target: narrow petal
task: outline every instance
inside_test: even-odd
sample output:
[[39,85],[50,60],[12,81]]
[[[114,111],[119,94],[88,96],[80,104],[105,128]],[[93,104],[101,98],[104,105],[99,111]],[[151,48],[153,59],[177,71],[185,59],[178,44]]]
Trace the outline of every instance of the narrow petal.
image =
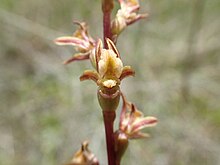
[[129,139],[134,139],[147,138],[151,136],[147,133],[137,132],[129,136]]
[[139,14],[134,18],[130,20],[129,19],[126,23],[128,24],[126,25],[130,25],[140,20],[141,19],[147,18],[149,16],[146,12],[145,14]]
[[134,122],[133,125],[132,132],[136,132],[144,128],[149,127],[155,126],[157,123],[157,119],[154,117],[149,116],[147,117],[146,117]]
[[95,50],[96,63],[96,67],[98,74],[99,72],[99,68],[98,64],[100,60],[102,50],[103,46],[101,39],[99,39]]
[[139,3],[132,3],[134,4],[131,3],[126,5],[128,6],[127,7],[131,14],[132,13],[137,12],[140,8],[140,7]]
[[129,121],[128,125],[131,125],[132,127],[131,132],[133,130],[133,126],[136,121],[141,119],[143,117],[143,113],[140,111],[138,111],[136,106],[132,103],[131,104],[131,110],[129,114]]
[[112,49],[116,55],[117,58],[121,58],[120,57],[119,53],[115,45],[111,40],[107,38],[106,40],[108,47],[108,49]]
[[90,47],[91,46],[89,42],[85,41],[85,40],[74,37],[61,37],[57,38],[54,42],[58,45],[68,45],[75,46],[75,48],[77,51],[84,52],[88,51],[88,50]]
[[125,97],[123,93],[121,91],[121,94],[123,102],[122,109],[120,115],[120,119],[119,128],[121,129],[123,126],[123,122],[125,118],[126,112],[126,103],[127,105],[126,101],[127,102]]
[[83,45],[84,44],[82,40],[76,37],[64,36],[65,37],[60,37],[56,39],[55,40],[54,42],[58,45],[70,45],[74,46]]
[[72,57],[69,59],[63,62],[63,64],[68,64],[75,61],[80,61],[89,59],[90,54],[88,53],[84,54],[77,54]]

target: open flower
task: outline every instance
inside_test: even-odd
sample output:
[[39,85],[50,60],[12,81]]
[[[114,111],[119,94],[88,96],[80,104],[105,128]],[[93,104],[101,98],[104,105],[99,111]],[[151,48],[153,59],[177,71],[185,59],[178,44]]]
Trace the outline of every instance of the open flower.
[[137,107],[133,104],[127,101],[124,95],[122,94],[123,101],[123,105],[120,117],[119,129],[119,133],[120,132],[124,134],[129,138],[127,139],[134,139],[147,137],[150,136],[146,133],[142,133],[141,131],[143,128],[155,126],[157,123],[157,119],[154,117],[150,116],[144,117],[143,113],[137,109]]
[[116,159],[120,162],[120,161],[126,150],[128,146],[129,139],[134,139],[145,138],[149,136],[147,133],[145,133],[141,132],[141,130],[147,127],[151,127],[156,125],[157,123],[157,119],[154,117],[150,116],[144,117],[143,113],[137,109],[137,107],[133,104],[127,101],[124,95],[121,92],[121,94],[123,101],[123,105],[122,110],[120,115],[119,128],[114,134],[115,146],[116,155]]
[[81,60],[85,60],[90,58],[91,60],[94,59],[94,54],[96,42],[89,34],[88,31],[86,24],[87,23],[81,22],[73,22],[79,26],[79,27],[72,36],[65,36],[55,39],[55,43],[58,45],[70,45],[75,47],[76,51],[80,52],[76,54],[72,57],[66,61],[64,61],[64,64],[67,64],[71,62]]
[[109,39],[106,40],[107,45],[107,49],[103,49],[103,45],[101,40],[98,41],[95,53],[96,61],[96,71],[88,70],[84,71],[83,75],[80,78],[81,81],[90,79],[91,80],[95,81],[99,88],[98,89],[98,97],[99,103],[103,111],[104,110],[111,111],[115,111],[118,105],[120,98],[120,90],[119,86],[122,79],[129,76],[133,76],[134,75],[134,71],[132,70],[130,66],[123,66],[120,56],[113,42]]
[[117,13],[115,18],[112,23],[112,33],[114,36],[114,38],[118,38],[117,37],[128,25],[132,24],[137,21],[148,16],[148,14],[140,14],[136,13],[139,11],[140,6],[138,0],[118,0],[120,4],[120,8]]
[[120,78],[122,72],[123,66],[123,64],[121,60],[113,50],[109,49],[110,50],[102,49],[101,52],[100,60],[98,62],[98,68],[100,76],[104,78],[105,77],[111,77]]
[[86,70],[80,78],[80,80],[85,80],[90,79],[96,82],[98,86],[104,87],[110,89],[120,84],[120,81],[126,77],[134,75],[134,71],[132,70],[130,66],[123,66],[120,56],[113,42],[109,39],[106,40],[107,43],[107,47],[109,48],[105,49],[104,50],[103,45],[101,40],[99,40],[97,45],[95,54],[96,60],[96,71]]

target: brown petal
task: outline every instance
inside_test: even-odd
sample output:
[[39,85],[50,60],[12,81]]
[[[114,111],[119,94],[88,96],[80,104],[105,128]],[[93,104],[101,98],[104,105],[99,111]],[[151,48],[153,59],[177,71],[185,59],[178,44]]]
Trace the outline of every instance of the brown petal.
[[130,135],[129,134],[129,139],[135,139],[146,138],[150,137],[150,135],[146,133],[138,132],[136,132],[134,133]]
[[89,80],[94,80],[92,81],[97,82],[99,78],[99,76],[97,72],[95,71],[87,70],[85,71],[84,71],[83,75],[80,76],[80,81]]
[[86,32],[87,30],[87,26],[85,22],[73,21],[73,23],[79,26],[80,26],[80,30],[82,30]]
[[129,66],[124,66],[122,72],[122,73],[119,79],[122,80],[127,77],[130,76],[134,76],[135,75],[135,71]]
[[74,61],[80,61],[89,59],[90,54],[88,53],[84,53],[86,54],[77,54],[72,57],[69,59],[63,62],[63,64],[68,64]]
[[134,122],[133,125],[132,132],[136,132],[146,127],[151,127],[156,125],[157,123],[157,118],[149,116],[148,115],[147,117],[140,119]]
[[103,46],[101,39],[99,39],[97,43],[97,45],[95,51],[96,63],[96,67],[98,73],[99,71],[98,63],[100,59],[101,53]]
[[55,40],[54,42],[58,45],[68,45],[77,46],[82,45],[82,47],[84,43],[83,40],[80,39],[76,37],[66,36],[62,37],[60,37],[56,39]]
[[134,18],[130,20],[128,20],[126,21],[127,25],[130,25],[140,20],[141,19],[147,18],[148,16],[148,14],[146,13],[144,14],[139,14]]
[[120,93],[122,97],[123,102],[122,109],[120,115],[120,119],[119,128],[122,128],[123,126],[123,120],[125,119],[127,106],[127,102],[126,98],[122,92],[120,92]]
[[120,58],[119,52],[118,51],[114,43],[108,38],[106,40],[108,48],[114,51],[116,55],[116,57]]

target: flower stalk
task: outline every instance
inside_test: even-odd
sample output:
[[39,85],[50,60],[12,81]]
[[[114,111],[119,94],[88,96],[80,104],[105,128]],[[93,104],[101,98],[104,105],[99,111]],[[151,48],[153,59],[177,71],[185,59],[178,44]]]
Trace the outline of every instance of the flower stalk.
[[108,161],[108,165],[115,165],[116,163],[116,155],[114,145],[114,130],[113,125],[114,127],[114,121],[116,116],[115,111],[102,110],[104,111],[102,111],[103,115],[104,123],[105,127],[106,141],[107,149]]
[[103,20],[103,33],[104,47],[107,48],[107,44],[105,40],[108,39],[106,38],[112,39],[111,26],[111,14],[113,7],[114,9],[114,4],[113,0],[102,0],[102,4]]
[[[113,110],[103,109],[103,116],[105,128],[106,140],[107,149],[108,161],[108,165],[116,165],[116,154],[115,150],[114,133],[114,122],[116,114],[115,115],[115,110]],[[102,0],[103,21],[103,32],[104,48],[107,48],[108,46],[107,42],[106,41],[107,38],[111,40],[112,39],[111,24],[111,12],[114,7],[113,0]],[[99,97],[102,95],[98,95],[99,100],[100,104],[102,108],[106,108],[104,107],[102,107],[102,97]],[[112,106],[110,100],[110,104],[107,108]]]

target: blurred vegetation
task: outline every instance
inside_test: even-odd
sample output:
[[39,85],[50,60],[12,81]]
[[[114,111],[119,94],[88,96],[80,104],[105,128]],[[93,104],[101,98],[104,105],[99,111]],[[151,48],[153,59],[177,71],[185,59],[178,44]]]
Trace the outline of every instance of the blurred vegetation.
[[[81,141],[88,139],[90,143],[90,148],[104,165],[106,158],[104,135],[101,112],[96,99],[96,86],[90,82],[80,83],[78,78],[84,70],[90,68],[89,62],[81,62],[65,66],[61,64],[63,60],[71,56],[75,51],[70,47],[59,47],[53,44],[53,39],[63,35],[69,35],[76,29],[72,24],[72,20],[86,21],[90,26],[91,36],[102,37],[100,1],[78,0],[66,0],[62,1],[48,0],[0,0],[0,7],[0,139],[0,164],[9,165],[52,165],[65,163],[80,146]],[[140,0],[142,7],[142,12],[149,11],[150,18],[131,26],[123,32],[118,42],[118,47],[125,64],[133,66],[136,71],[136,77],[125,80],[121,86],[128,99],[135,103],[146,115],[153,115],[159,118],[158,127],[147,130],[152,134],[151,139],[132,141],[122,163],[132,165],[136,164],[141,165],[215,165],[220,164],[220,50],[220,0],[168,0],[164,1],[152,0]]]

